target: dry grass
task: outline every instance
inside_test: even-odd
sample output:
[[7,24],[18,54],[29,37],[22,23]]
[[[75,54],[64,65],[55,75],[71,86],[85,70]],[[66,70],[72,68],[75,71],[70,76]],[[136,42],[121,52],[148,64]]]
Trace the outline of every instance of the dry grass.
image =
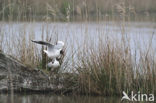
[[[23,1],[17,0],[1,0],[0,3],[0,20],[7,21],[34,21],[40,20],[45,21],[66,21],[85,20],[103,20],[108,19],[108,16],[112,19],[118,18],[118,14],[116,10],[116,7],[120,8],[121,5],[123,5],[126,13],[128,10],[128,12],[127,16],[134,20],[138,20],[138,18],[137,18],[139,14],[146,19],[146,17],[153,15],[156,10],[156,1],[154,0],[95,0],[67,0],[58,0],[60,1],[52,0],[27,0]],[[113,15],[111,14],[116,15],[115,18],[111,16]]]
[[99,43],[99,47],[95,47],[91,46],[88,48],[84,48],[84,51],[78,54],[80,58],[76,68],[78,73],[78,88],[79,92],[87,94],[109,95],[118,95],[122,93],[121,91],[128,91],[126,92],[133,91],[140,91],[144,93],[154,93],[156,92],[155,87],[156,77],[155,79],[156,73],[156,66],[154,58],[152,58],[151,54],[147,55],[141,53],[141,56],[138,62],[134,61],[135,55],[132,55],[129,47],[123,48],[124,44],[117,42],[109,42],[109,40],[106,41],[108,42],[105,42]]

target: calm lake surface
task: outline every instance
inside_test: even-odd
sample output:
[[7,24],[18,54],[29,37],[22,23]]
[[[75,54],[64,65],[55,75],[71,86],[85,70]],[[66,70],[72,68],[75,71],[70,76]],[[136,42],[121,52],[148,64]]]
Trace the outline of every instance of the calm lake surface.
[[119,103],[121,102],[120,98],[115,98],[117,97],[112,98],[106,97],[102,97],[86,96],[63,96],[53,95],[47,94],[49,95],[39,94],[24,95],[18,94],[14,94],[14,96],[9,95],[5,94],[0,94],[0,103]]

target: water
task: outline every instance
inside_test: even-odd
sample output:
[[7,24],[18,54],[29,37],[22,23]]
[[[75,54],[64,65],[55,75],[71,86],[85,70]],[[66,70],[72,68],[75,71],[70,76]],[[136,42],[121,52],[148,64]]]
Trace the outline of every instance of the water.
[[120,98],[115,97],[113,98],[98,96],[99,97],[93,96],[68,96],[54,95],[46,94],[48,95],[42,94],[35,94],[27,95],[15,94],[12,98],[11,95],[3,94],[1,94],[0,97],[0,103],[120,103]]
[[[124,28],[122,28],[123,24],[124,23],[119,22],[115,22],[107,21],[109,22],[104,22],[98,23],[94,22],[86,23],[88,22],[80,23],[46,23],[42,22],[32,23],[28,23],[24,22],[20,23],[7,23],[1,22],[0,24],[0,28],[1,34],[4,34],[3,45],[4,43],[3,48],[6,51],[11,51],[6,47],[4,45],[6,44],[5,41],[12,40],[16,41],[16,42],[20,41],[16,38],[26,35],[26,40],[28,41],[31,39],[41,40],[44,39],[45,41],[48,34],[48,39],[52,38],[52,43],[55,43],[54,38],[60,40],[64,41],[70,49],[77,48],[82,46],[84,42],[87,43],[91,43],[98,44],[99,36],[101,36],[103,40],[104,39],[108,37],[109,37],[110,40],[115,41],[117,40],[120,41],[122,37],[121,35],[124,33],[128,41],[129,42],[132,49],[134,48],[138,48],[138,46],[143,47],[148,47],[149,43],[149,40],[150,42],[152,37],[153,37],[152,42],[152,47],[156,48],[156,35],[155,37],[156,31],[156,23],[150,22],[127,22],[124,24]],[[13,47],[13,42],[9,44]],[[41,34],[42,35],[43,33],[44,37],[42,38]]]

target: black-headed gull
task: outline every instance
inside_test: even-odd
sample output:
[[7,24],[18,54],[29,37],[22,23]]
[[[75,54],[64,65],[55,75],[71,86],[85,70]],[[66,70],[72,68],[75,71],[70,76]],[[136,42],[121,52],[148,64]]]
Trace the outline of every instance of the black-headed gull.
[[59,41],[55,44],[57,45],[52,44],[48,42],[42,41],[36,41],[32,40],[32,42],[43,45],[46,45],[47,46],[47,50],[44,50],[44,51],[47,55],[49,58],[54,59],[60,56],[61,53],[63,53],[62,48],[63,50],[64,44],[64,42],[63,41]]
[[52,66],[52,68],[56,68],[60,67],[60,65],[59,61],[58,61],[55,59],[53,60],[46,65],[51,68]]

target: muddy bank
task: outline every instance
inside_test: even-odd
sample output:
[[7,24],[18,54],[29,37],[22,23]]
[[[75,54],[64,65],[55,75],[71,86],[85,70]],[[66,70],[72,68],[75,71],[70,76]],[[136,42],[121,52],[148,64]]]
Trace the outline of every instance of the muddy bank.
[[54,75],[50,78],[48,74],[45,73],[40,70],[27,67],[16,60],[7,55],[0,53],[0,92],[8,92],[12,90],[16,92],[24,92],[22,91],[29,92],[58,92],[64,90],[64,86],[63,83],[64,79],[64,75]]

